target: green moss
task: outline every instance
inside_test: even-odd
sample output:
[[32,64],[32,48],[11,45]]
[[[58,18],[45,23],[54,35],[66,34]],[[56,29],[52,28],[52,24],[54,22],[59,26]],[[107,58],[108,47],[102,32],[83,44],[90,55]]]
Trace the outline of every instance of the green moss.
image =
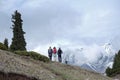
[[30,51],[29,52],[25,51],[15,51],[15,55],[16,54],[23,56],[28,56],[36,60],[39,60],[45,62],[49,62],[50,61],[49,58],[36,52]]

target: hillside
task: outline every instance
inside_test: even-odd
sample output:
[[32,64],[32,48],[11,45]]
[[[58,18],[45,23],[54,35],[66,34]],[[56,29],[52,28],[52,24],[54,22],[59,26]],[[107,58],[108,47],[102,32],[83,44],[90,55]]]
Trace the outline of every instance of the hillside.
[[[7,51],[0,50],[0,71],[6,73],[6,74],[9,73],[19,74],[23,76],[22,77],[25,75],[30,78],[32,79],[14,79],[17,80],[111,80],[113,79],[103,76],[100,74],[93,72],[82,69],[81,69],[78,67],[68,65],[56,62],[52,62],[46,63],[39,61],[34,60],[29,57],[25,57],[17,55]],[[1,76],[2,72],[1,74],[0,72],[0,78]],[[2,80],[6,80],[8,79],[4,79]]]

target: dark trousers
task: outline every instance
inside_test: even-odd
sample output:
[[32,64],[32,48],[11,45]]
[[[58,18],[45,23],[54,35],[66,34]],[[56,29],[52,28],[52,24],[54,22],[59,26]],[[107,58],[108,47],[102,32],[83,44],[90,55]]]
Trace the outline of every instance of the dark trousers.
[[61,55],[58,55],[58,61],[61,62],[62,62],[62,58]]
[[49,54],[49,58],[52,62],[52,54]]

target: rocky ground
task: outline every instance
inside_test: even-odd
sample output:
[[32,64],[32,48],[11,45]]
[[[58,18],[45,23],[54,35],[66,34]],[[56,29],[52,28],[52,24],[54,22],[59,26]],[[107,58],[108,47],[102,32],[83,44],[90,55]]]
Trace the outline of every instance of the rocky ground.
[[112,78],[115,80],[120,80],[120,74],[119,74],[115,76]]
[[[19,79],[9,79],[12,80],[33,80],[31,79],[36,80],[114,80],[110,78],[94,72],[85,70],[78,67],[68,65],[56,62],[52,62],[46,63],[39,61],[34,60],[28,57],[26,57],[20,56],[10,52],[6,51],[0,50],[0,71],[6,73],[8,76],[8,73],[12,73],[20,75],[26,75],[23,77],[27,78],[26,77],[30,79],[20,79],[20,76]],[[13,77],[15,77],[14,74]],[[7,79],[2,79],[5,80]],[[1,74],[0,76],[1,78]]]
[[14,73],[7,73],[0,71],[0,80],[38,80],[36,78],[32,77],[28,77],[25,75],[18,74]]

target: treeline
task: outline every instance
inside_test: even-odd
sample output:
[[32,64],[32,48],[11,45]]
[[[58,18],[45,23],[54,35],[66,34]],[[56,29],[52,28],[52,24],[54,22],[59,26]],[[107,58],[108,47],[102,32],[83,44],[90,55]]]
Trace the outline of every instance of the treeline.
[[0,43],[1,45],[1,49],[5,50],[9,49],[7,50],[16,51],[17,50],[26,51],[26,42],[24,36],[25,32],[23,31],[22,26],[23,22],[22,24],[23,20],[21,18],[21,14],[16,10],[12,16],[12,20],[11,18],[13,24],[12,25],[11,29],[13,30],[13,35],[12,42],[10,46],[8,46],[8,40],[6,37],[5,39],[3,43],[4,44]]
[[0,49],[5,50],[11,51],[16,54],[23,56],[28,56],[36,60],[39,60],[45,62],[49,62],[50,61],[47,57],[40,54],[32,51],[28,52],[26,48],[26,44],[27,44],[24,37],[25,32],[24,32],[22,28],[23,20],[21,19],[21,15],[19,11],[18,13],[17,9],[12,16],[12,20],[11,18],[13,24],[12,25],[11,29],[13,30],[13,36],[12,41],[10,46],[9,47],[8,40],[6,37],[5,40],[2,42],[0,42]]

